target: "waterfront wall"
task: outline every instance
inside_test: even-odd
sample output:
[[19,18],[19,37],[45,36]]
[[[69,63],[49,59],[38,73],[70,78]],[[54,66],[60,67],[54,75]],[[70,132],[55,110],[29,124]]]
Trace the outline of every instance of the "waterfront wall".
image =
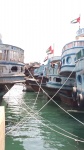
[[0,106],[0,150],[5,150],[5,110],[4,106]]

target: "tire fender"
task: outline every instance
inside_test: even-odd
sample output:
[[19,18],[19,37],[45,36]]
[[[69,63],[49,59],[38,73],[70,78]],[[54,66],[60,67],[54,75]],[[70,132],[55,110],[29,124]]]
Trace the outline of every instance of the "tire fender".
[[82,94],[79,94],[77,99],[77,103],[79,107],[84,99]]
[[77,99],[77,88],[75,87],[73,87],[72,93],[72,97],[74,101]]

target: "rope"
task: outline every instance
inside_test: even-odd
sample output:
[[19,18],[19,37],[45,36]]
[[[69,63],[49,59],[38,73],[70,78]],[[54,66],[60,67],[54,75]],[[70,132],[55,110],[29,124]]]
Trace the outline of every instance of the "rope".
[[[45,105],[46,107],[47,103],[46,103],[38,112],[44,108]],[[52,97],[48,102],[48,104],[51,99],[52,101]],[[78,122],[79,120],[74,117]],[[64,110],[65,112],[69,114],[69,113]],[[60,90],[56,91],[59,92],[59,91]],[[57,102],[56,104],[58,105]],[[71,113],[70,115],[72,116]],[[67,78],[67,80],[68,80],[68,79]],[[62,107],[62,109],[63,109],[63,108]]]
[[33,109],[35,105],[38,98],[40,92],[41,86],[43,79],[43,75],[41,81],[41,82],[39,86],[39,88],[36,99],[32,108]]
[[[75,141],[79,141],[84,142],[84,141],[83,141],[76,139],[73,138],[63,134],[55,130],[50,127],[47,126],[49,128],[60,134],[75,140]],[[67,112],[61,107],[60,108],[66,112],[68,114],[81,123],[80,121]],[[67,79],[62,86],[56,93],[55,96],[57,94],[67,81],[69,79]],[[56,103],[59,107],[59,105],[52,99],[54,96],[51,98],[49,95],[50,101],[49,99],[48,103],[52,100],[54,102],[55,102],[55,105]],[[47,104],[46,102],[46,105],[43,106],[38,112],[43,109]],[[72,72],[68,78],[70,78],[70,77],[73,72]],[[32,114],[30,113],[26,110],[30,115]],[[42,123],[42,124],[46,126],[45,124]],[[33,117],[36,119],[37,121],[37,118]],[[24,104],[28,107],[25,103]],[[42,88],[42,90],[43,90],[43,89]],[[46,93],[46,92],[45,91],[45,93]],[[40,120],[38,120],[38,121],[39,121]],[[83,125],[84,125],[84,124],[83,123]]]
[[[41,88],[43,87],[40,87],[42,90],[50,99],[38,112],[40,112],[51,100],[61,109],[70,116],[77,121],[83,125],[84,125],[84,123],[79,120],[72,115],[64,109],[53,100],[53,97],[57,95],[62,88],[71,76],[74,70],[75,70],[75,66],[74,68],[70,74],[67,79],[59,89],[53,96],[52,98]],[[29,72],[31,75],[33,77],[30,71]],[[37,81],[38,87],[39,85]],[[78,62],[79,62],[79,61],[78,60]]]
[[[52,124],[59,129],[69,134],[75,136],[73,137],[77,137],[84,140],[84,139],[77,136],[61,128],[53,123],[52,123],[48,120],[40,116],[40,119],[41,117],[44,121],[44,119],[50,123],[51,124]],[[31,108],[27,106],[29,110],[30,109],[32,113],[32,110],[34,113],[34,110],[31,109]],[[29,117],[28,121],[30,119]],[[36,114],[34,114],[34,115],[35,115]]]
[[[80,140],[74,138],[64,134],[56,130],[55,130],[47,125],[43,123],[39,120],[33,115],[24,108],[22,109],[24,110],[32,117],[44,126],[45,126],[51,130],[61,135],[73,140],[79,142],[84,142],[84,141]],[[8,134],[8,133],[13,131],[13,129],[12,130],[7,132],[6,134]],[[17,126],[13,127],[16,128],[21,121],[17,124]]]
[[[68,133],[69,134],[73,135],[73,136],[78,137],[74,135],[68,132],[63,129],[62,129],[59,127],[55,125],[56,127]],[[24,120],[24,118],[14,127],[15,128]],[[5,134],[7,134],[12,131],[15,129],[13,129],[11,130],[10,131]],[[24,103],[28,109],[29,108],[31,110],[28,106]],[[23,109],[25,108],[20,107]],[[28,112],[27,109],[26,111]],[[35,115],[35,114],[34,113],[34,115]],[[29,119],[30,119],[30,118],[29,117]]]

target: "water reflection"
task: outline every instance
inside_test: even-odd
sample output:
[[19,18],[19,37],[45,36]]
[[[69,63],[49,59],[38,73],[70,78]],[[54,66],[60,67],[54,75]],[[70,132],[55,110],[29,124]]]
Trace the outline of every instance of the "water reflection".
[[[5,104],[6,110],[6,120],[8,120],[8,124],[6,124],[6,133],[8,133],[6,136],[6,150],[16,149],[24,150],[28,150],[28,149],[32,150],[35,148],[38,150],[68,150],[80,150],[78,149],[83,150],[84,148],[84,144],[75,142],[75,141],[57,133],[58,132],[65,134],[71,137],[73,137],[73,136],[68,134],[61,130],[57,128],[57,126],[65,130],[82,138],[84,138],[84,126],[80,124],[75,120],[66,114],[52,102],[51,102],[42,109],[37,115],[33,116],[36,112],[37,112],[46,104],[47,100],[45,96],[43,95],[39,95],[38,99],[36,101],[37,95],[36,93],[26,93],[22,92],[23,87],[18,85],[16,85],[5,95],[3,103]],[[30,109],[33,108],[34,112]],[[34,103],[36,105],[33,107]],[[12,130],[11,131],[11,132],[8,131]],[[10,142],[10,147],[9,145]],[[11,145],[11,149],[10,148]]]

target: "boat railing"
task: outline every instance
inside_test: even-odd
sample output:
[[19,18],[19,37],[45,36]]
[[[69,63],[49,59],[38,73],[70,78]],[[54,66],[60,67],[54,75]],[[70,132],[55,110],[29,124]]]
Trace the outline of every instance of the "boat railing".
[[80,40],[82,41],[74,41],[67,44],[63,47],[62,52],[63,52],[68,49],[70,49],[76,47],[84,47],[84,40]]

